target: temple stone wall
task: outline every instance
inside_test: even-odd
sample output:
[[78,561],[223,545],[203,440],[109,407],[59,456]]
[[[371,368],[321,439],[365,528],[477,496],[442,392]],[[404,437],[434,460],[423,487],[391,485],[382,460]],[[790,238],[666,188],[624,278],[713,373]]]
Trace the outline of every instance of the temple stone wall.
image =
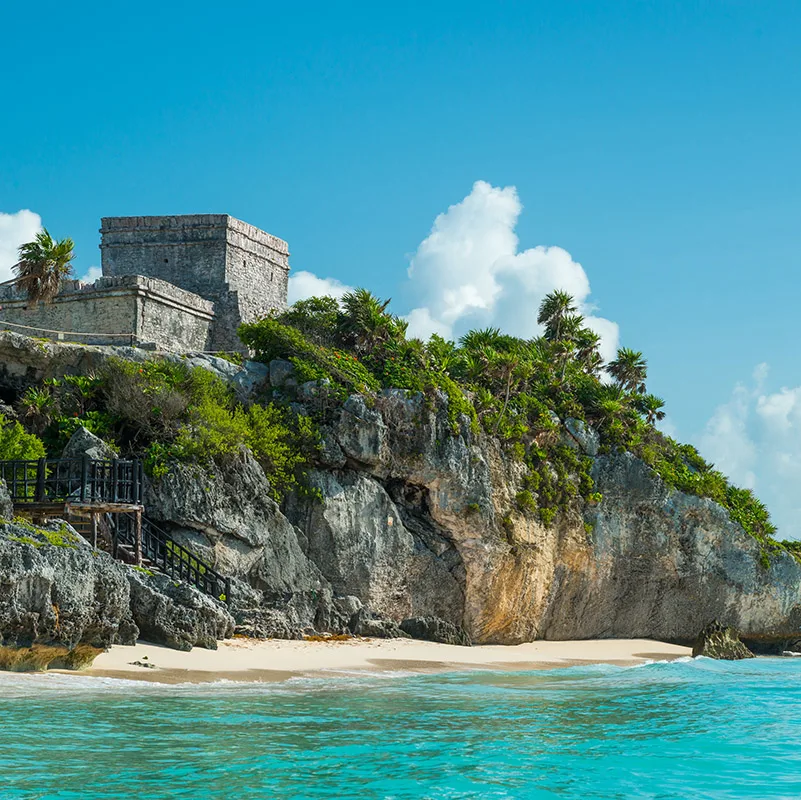
[[286,308],[288,282],[289,254],[287,243],[253,226],[227,215],[185,215],[161,217],[104,217],[101,224],[101,245],[103,275],[111,276],[140,274],[159,278],[191,291],[215,303],[215,323],[212,335],[212,348],[222,350],[243,349],[235,332],[242,322],[251,322],[264,317],[272,310]]
[[65,282],[52,305],[32,304],[12,287],[0,287],[0,326],[30,335],[100,344],[145,344],[174,351],[247,351],[236,334],[240,324],[261,319],[271,311],[285,309],[287,302],[289,255],[287,243],[253,226],[226,215],[183,215],[179,216],[111,217],[101,219],[101,258],[103,277],[90,286],[73,280]]
[[209,350],[214,317],[213,303],[161,280],[134,275],[111,278],[101,278],[93,284],[84,284],[78,281],[66,281],[52,304],[32,303],[11,285],[0,289],[0,329],[7,329],[28,335],[91,344],[136,344],[176,351]]

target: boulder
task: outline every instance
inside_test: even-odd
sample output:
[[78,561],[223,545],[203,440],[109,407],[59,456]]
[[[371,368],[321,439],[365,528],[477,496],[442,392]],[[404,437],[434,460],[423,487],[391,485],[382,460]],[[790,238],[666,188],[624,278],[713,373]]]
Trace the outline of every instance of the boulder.
[[355,617],[352,622],[351,630],[355,635],[373,638],[410,638],[409,634],[403,631],[397,622],[390,619],[384,618],[362,607]]
[[403,620],[399,627],[412,638],[441,643],[465,646],[471,646],[472,642],[469,636],[461,627],[442,619],[435,617],[417,617]]
[[351,395],[344,403],[334,428],[336,438],[344,454],[358,463],[375,466],[388,457],[387,440],[387,428],[379,411],[368,407],[362,395]]
[[269,379],[270,385],[276,388],[289,387],[297,386],[296,371],[294,365],[289,361],[281,359],[274,359],[269,364]]
[[692,653],[693,657],[700,656],[722,660],[738,660],[756,657],[742,642],[734,629],[726,626],[716,620],[705,627],[700,633],[694,643]]
[[102,648],[115,644],[134,644],[139,633],[131,615],[128,569],[105,553],[94,551],[86,541],[63,523],[55,523],[42,529],[25,524],[8,523],[0,525],[0,645],[27,646],[38,644],[58,645],[71,649],[81,642]]
[[583,421],[573,418],[567,418],[564,423],[567,435],[564,438],[565,442],[570,446],[588,456],[594,457],[598,455],[600,446],[600,439],[597,432]]
[[185,582],[174,583],[168,576],[131,569],[128,573],[131,611],[142,638],[157,644],[162,644],[175,649],[187,651],[196,646],[212,649],[217,649],[217,640],[233,636],[235,621],[223,604],[214,600]]
[[85,456],[95,460],[112,460],[118,457],[117,453],[101,439],[81,425],[72,435],[62,453],[62,459],[80,459]]

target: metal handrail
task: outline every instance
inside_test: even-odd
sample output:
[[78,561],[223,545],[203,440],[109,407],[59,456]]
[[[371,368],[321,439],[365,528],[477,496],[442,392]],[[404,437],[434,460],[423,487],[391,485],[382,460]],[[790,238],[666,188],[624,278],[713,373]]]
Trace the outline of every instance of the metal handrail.
[[12,500],[16,503],[72,502],[76,503],[141,505],[144,478],[142,461],[136,460],[99,460],[86,457],[78,459],[0,460],[0,477],[5,483]]
[[[142,553],[155,568],[174,579],[186,581],[210,596],[227,603],[230,599],[231,583],[229,578],[222,575],[186,548],[169,538],[168,534],[149,519],[143,517],[141,529]],[[117,521],[113,541],[115,558],[120,543],[135,547],[135,522],[131,514],[116,514]]]

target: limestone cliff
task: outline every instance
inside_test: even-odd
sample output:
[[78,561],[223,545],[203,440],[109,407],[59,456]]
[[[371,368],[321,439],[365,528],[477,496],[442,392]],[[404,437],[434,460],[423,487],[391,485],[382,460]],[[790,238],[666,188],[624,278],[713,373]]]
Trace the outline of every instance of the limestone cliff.
[[[600,500],[576,500],[547,526],[517,501],[526,467],[489,435],[477,432],[465,416],[454,427],[446,397],[387,390],[370,397],[353,395],[338,407],[322,429],[323,443],[310,477],[311,493],[290,495],[279,507],[270,497],[270,485],[260,466],[245,449],[227,468],[172,465],[167,474],[147,487],[147,514],[219,571],[234,578],[230,608],[242,633],[294,637],[311,630],[352,631],[373,635],[413,635],[451,641],[514,643],[538,638],[647,637],[689,642],[711,621],[737,628],[746,640],[780,641],[801,639],[801,565],[785,550],[770,556],[716,503],[670,489],[646,464],[629,453],[601,453],[595,432],[573,419],[556,420],[563,441],[592,459],[591,471]],[[0,607],[0,635],[17,640],[36,638],[32,622],[19,638],[4,620],[23,614],[48,628],[50,600],[62,582],[62,559],[103,565],[104,578],[119,588],[109,593],[92,577],[90,597],[76,584],[73,591],[95,609],[104,607],[97,593],[120,606],[108,617],[129,634],[105,633],[99,641],[130,638],[133,624],[149,636],[166,640],[165,623],[197,601],[178,596],[184,590],[139,579],[105,557],[95,561],[86,547],[66,554],[0,536],[0,581],[26,600]],[[141,361],[147,354],[128,348],[95,348],[38,342],[11,334],[0,334],[0,389],[8,402],[24,388],[56,375],[84,374],[101,366],[111,355]],[[293,376],[248,361],[243,368],[210,356],[189,356],[184,361],[213,371],[245,398],[270,389],[279,391]],[[188,624],[186,636],[175,634],[174,645],[205,643],[230,631],[230,618],[209,616],[206,624]],[[312,385],[292,388],[295,406],[315,393]],[[97,630],[96,620],[75,625]]]
[[776,640],[798,637],[801,620],[801,567],[788,553],[775,554],[766,567],[758,544],[715,503],[669,489],[656,474],[631,454],[600,455],[591,430],[566,420],[565,439],[593,458],[593,477],[603,498],[596,506],[578,502],[548,528],[515,506],[523,465],[506,455],[494,439],[473,433],[466,419],[454,435],[443,396],[433,405],[421,396],[388,390],[369,404],[360,396],[350,397],[325,435],[320,462],[310,478],[320,497],[290,497],[282,510],[268,498],[266,480],[257,463],[245,455],[231,471],[178,470],[153,487],[149,505],[179,540],[242,581],[233,603],[241,624],[274,635],[294,635],[305,626],[339,630],[361,606],[360,616],[398,622],[415,617],[435,617],[465,629],[475,643],[516,643],[538,638],[647,637],[688,642],[713,618],[737,628],[746,638]]

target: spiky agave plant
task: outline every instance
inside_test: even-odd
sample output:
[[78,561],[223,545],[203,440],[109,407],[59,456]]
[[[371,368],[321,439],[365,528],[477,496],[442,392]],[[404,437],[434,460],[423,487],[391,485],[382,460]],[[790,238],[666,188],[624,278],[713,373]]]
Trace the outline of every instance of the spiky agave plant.
[[74,244],[69,237],[56,242],[46,229],[38,233],[33,241],[19,246],[19,261],[13,268],[16,275],[15,286],[26,293],[30,301],[51,303],[58,293],[61,282],[71,274]]

